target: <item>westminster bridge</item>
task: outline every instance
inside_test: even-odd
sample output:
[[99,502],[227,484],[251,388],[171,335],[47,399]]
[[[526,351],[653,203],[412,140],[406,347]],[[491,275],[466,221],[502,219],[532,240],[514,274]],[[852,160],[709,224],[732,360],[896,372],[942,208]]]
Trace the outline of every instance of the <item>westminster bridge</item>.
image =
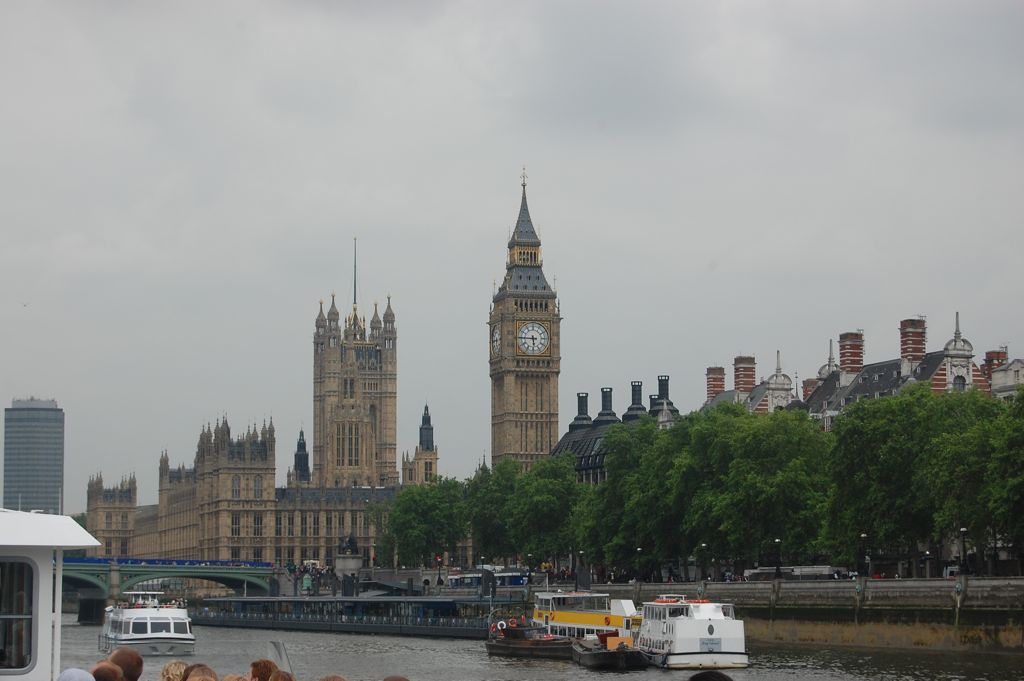
[[199,579],[224,585],[239,594],[271,595],[277,584],[272,564],[234,561],[213,561],[130,558],[85,558],[65,557],[63,564],[63,583],[71,589],[86,593],[92,598],[113,599],[141,584],[158,580],[176,580]]

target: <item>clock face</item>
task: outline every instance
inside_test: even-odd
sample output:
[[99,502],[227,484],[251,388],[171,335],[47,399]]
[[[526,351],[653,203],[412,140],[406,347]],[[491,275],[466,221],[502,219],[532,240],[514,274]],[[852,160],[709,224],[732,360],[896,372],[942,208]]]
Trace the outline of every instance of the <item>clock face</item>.
[[501,335],[500,326],[496,325],[492,328],[491,339],[491,346],[492,354],[496,355],[500,354],[501,346]]
[[549,336],[547,328],[542,324],[538,322],[529,322],[524,324],[520,327],[517,339],[519,349],[523,354],[535,355],[543,353],[547,350],[549,342]]

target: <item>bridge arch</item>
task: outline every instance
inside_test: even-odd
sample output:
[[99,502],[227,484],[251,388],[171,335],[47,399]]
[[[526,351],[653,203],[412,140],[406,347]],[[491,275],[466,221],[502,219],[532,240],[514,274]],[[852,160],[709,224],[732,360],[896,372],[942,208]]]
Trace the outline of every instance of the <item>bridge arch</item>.
[[197,579],[217,583],[238,591],[246,589],[257,591],[252,595],[270,595],[270,580],[255,575],[243,574],[219,574],[214,572],[186,575],[179,571],[169,571],[165,573],[157,570],[152,570],[139,574],[128,572],[122,569],[122,577],[120,588],[122,592],[131,590],[139,584],[157,579]]

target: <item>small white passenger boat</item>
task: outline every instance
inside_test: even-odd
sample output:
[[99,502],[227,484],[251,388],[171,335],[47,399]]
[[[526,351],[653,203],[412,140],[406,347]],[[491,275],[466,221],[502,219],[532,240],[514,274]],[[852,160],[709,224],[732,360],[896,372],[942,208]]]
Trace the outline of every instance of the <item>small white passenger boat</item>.
[[144,656],[177,656],[194,654],[195,638],[187,610],[174,603],[162,604],[158,601],[162,592],[133,591],[122,594],[129,600],[106,608],[103,626],[99,638],[99,651],[106,652],[118,647],[131,647]]
[[642,620],[636,647],[644,652],[655,666],[676,669],[719,669],[742,668],[749,666],[745,643],[745,631],[743,621],[735,618],[733,604],[714,603],[704,599],[688,600],[684,595],[666,594],[658,597],[655,601],[643,603]]

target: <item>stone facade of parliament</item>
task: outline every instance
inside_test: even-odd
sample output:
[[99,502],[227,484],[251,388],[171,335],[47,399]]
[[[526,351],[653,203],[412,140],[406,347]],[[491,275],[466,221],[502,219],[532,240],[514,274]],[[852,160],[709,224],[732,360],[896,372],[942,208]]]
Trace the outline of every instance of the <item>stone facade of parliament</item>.
[[[212,560],[267,561],[281,565],[309,560],[331,562],[340,544],[352,538],[367,563],[373,558],[376,535],[374,519],[379,503],[392,500],[399,486],[396,439],[397,405],[397,330],[390,298],[382,318],[375,309],[369,325],[355,307],[343,320],[333,298],[326,315],[322,303],[313,334],[313,459],[311,468],[305,433],[300,431],[285,488],[275,488],[277,438],[274,423],[248,426],[244,434],[234,437],[226,417],[201,429],[192,465],[172,467],[166,451],[159,458],[159,504],[139,507],[135,477],[125,477],[114,487],[105,487],[101,474],[89,479],[87,497],[87,528],[101,543],[89,555]],[[429,414],[425,409],[419,444],[413,456],[403,456],[402,467],[406,483],[424,482],[437,474],[437,456]]]

